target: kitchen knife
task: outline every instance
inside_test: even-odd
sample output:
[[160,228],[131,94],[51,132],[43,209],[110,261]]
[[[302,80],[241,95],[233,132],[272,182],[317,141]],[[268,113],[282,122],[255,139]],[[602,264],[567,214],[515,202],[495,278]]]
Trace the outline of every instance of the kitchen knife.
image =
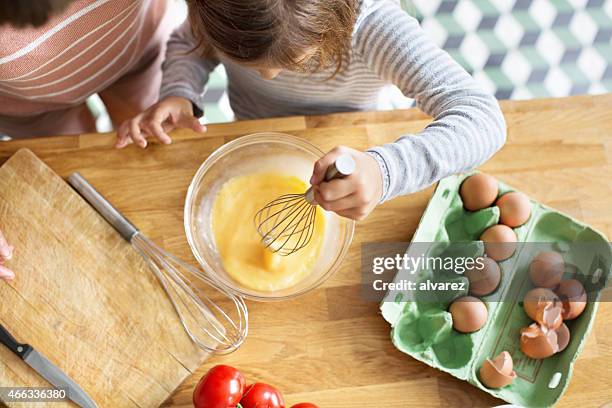
[[0,342],[7,347],[46,380],[55,387],[59,389],[66,389],[67,397],[82,408],[97,408],[96,404],[82,388],[78,385],[56,366],[41,354],[28,344],[23,344],[18,342],[5,327],[0,324]]

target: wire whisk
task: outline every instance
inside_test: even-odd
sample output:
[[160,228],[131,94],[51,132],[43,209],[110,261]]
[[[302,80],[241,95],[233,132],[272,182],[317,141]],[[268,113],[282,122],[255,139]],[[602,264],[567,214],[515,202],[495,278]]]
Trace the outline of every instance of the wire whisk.
[[[254,218],[255,226],[262,240],[263,245],[273,252],[283,256],[289,255],[307,246],[314,234],[317,206],[312,185],[304,194],[289,194],[283,195],[272,201],[257,212]],[[326,169],[325,181],[348,176],[354,172],[356,164],[353,158],[346,153],[337,158],[335,162]]]
[[248,332],[248,309],[243,299],[226,290],[203,272],[163,250],[145,236],[117,210],[78,173],[74,173],[68,177],[68,183],[113,226],[136,250],[143,258],[160,283],[170,300],[187,334],[198,347],[210,353],[226,354],[236,350],[244,341]]

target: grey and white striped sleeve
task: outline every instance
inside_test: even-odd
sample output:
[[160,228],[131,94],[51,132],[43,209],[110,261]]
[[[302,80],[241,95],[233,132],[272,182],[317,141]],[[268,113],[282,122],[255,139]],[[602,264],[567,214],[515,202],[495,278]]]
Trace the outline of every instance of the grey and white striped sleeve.
[[204,103],[203,96],[205,91],[205,87],[211,73],[219,63],[215,60],[201,57],[193,50],[197,43],[192,33],[188,20],[187,20],[173,32],[167,44],[166,57],[162,67],[163,71],[163,75],[160,93],[160,100],[170,96],[180,96],[188,99],[197,105],[200,109],[204,110]]
[[422,189],[448,175],[476,167],[491,157],[505,143],[506,128],[504,119],[496,99],[481,89],[470,75],[446,53],[433,44],[415,20],[394,3],[380,0],[379,6],[362,16],[354,34],[354,48],[379,77],[398,86],[406,96],[414,98],[419,108],[434,118],[433,122],[417,135],[404,135],[396,142],[373,148],[367,151],[377,159],[383,173],[383,201]]

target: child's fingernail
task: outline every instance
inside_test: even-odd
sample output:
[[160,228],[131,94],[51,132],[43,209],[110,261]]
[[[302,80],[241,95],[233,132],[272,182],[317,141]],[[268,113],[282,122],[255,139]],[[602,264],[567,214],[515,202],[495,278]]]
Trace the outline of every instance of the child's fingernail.
[[315,179],[316,181],[315,175],[313,174],[310,179],[310,183],[311,185],[315,184]]

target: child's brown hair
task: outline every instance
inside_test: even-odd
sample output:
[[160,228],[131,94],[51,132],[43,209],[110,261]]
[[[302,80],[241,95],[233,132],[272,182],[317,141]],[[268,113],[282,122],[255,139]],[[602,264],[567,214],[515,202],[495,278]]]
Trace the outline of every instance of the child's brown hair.
[[[335,73],[339,72],[346,61],[357,14],[357,0],[188,0],[190,21],[193,32],[199,42],[199,48],[204,56],[212,56],[216,51],[238,62],[247,63],[264,63],[277,67],[291,70],[312,72],[335,65]],[[315,52],[307,61],[298,61],[308,49]]]

